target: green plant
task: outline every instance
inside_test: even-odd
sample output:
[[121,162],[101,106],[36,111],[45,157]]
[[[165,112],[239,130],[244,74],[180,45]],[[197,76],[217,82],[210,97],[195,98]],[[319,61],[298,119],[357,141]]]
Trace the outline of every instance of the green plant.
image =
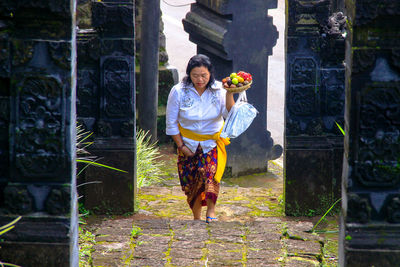
[[133,226],[131,232],[131,237],[134,238],[141,234],[142,230],[141,228],[134,225]]
[[86,217],[91,214],[91,212],[85,208],[83,203],[79,202],[78,204],[79,218],[79,223],[82,224],[86,224],[85,220],[83,219]]
[[149,131],[144,131],[139,129],[136,134],[136,144],[137,146],[136,150],[137,156],[137,187],[139,188],[150,185],[154,183],[160,182],[162,180],[161,176],[162,174],[161,170],[162,164],[159,160],[161,155],[157,146],[157,142],[151,143],[151,135],[149,135]]
[[[23,217],[19,216],[11,222],[5,225],[0,227],[0,235],[2,235],[7,232],[14,228],[16,223]],[[21,267],[19,265],[11,264],[12,263],[7,263],[0,261],[0,266]]]
[[96,243],[95,239],[95,235],[89,231],[80,227],[79,228],[79,266],[93,266],[92,260],[92,256],[91,255],[94,250],[93,247]]
[[[334,202],[331,206],[325,213],[318,221],[313,227],[310,231],[311,232],[315,232],[316,227],[322,222],[329,213],[335,206],[337,203],[341,201],[341,198],[340,198]],[[345,132],[341,126],[335,121],[335,123],[343,135],[344,136],[345,136]]]
[[14,228],[16,223],[23,217],[19,216],[11,222],[5,225],[0,227],[0,235],[1,235],[9,231]]
[[329,213],[335,206],[337,203],[341,201],[341,198],[339,198],[339,199],[334,202],[334,203],[325,213],[313,227],[310,232],[314,232],[316,228],[320,223]]
[[4,267],[3,266],[17,267],[21,267],[21,266],[9,263],[1,262],[0,260],[0,266]]
[[336,125],[343,135],[344,136],[345,136],[345,132],[343,128],[335,121],[335,123]]
[[[94,143],[88,140],[94,133],[85,130],[81,124],[77,123],[76,129],[77,133],[76,140],[76,156],[77,154],[76,162],[84,164],[77,174],[78,176],[89,166],[101,167],[121,172],[126,173],[126,171],[116,168],[103,164],[96,162],[101,159],[96,156],[92,156],[87,150],[88,147]],[[83,224],[85,223],[81,217],[87,216],[90,212],[86,210],[82,203],[79,203],[79,215],[80,219],[79,222]],[[77,187],[83,186],[89,184],[98,183],[102,183],[99,181],[92,181],[94,182],[80,183]]]
[[93,142],[87,141],[93,134],[92,132],[85,131],[82,126],[83,125],[77,124],[77,135],[76,140],[77,157],[76,161],[85,164],[85,166],[78,172],[77,176],[78,176],[89,166],[93,166],[106,168],[117,171],[125,173],[127,173],[128,172],[114,167],[99,163],[97,161],[101,159],[96,156],[92,156],[87,150],[88,147],[93,144]]
[[306,216],[311,217],[315,216],[316,211],[312,209],[309,209],[306,215]]

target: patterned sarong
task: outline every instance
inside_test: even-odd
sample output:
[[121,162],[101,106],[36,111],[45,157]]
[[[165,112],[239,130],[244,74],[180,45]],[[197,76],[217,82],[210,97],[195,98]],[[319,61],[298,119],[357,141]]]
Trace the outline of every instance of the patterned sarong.
[[215,204],[218,197],[220,185],[220,183],[216,182],[214,178],[217,168],[217,149],[216,147],[207,153],[204,154],[200,145],[199,144],[194,156],[186,159],[182,152],[178,152],[178,171],[181,187],[187,197],[187,201],[191,209],[200,194],[202,198],[202,206],[206,206],[207,199],[211,199]]

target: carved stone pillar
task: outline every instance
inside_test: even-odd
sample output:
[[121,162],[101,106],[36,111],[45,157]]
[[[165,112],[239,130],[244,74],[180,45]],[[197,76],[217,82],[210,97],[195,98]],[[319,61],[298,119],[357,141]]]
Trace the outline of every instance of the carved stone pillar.
[[340,196],[340,187],[343,151],[343,136],[335,123],[343,125],[344,95],[344,39],[342,35],[344,30],[345,18],[341,12],[333,13],[337,6],[337,0],[307,1],[289,0],[287,4],[286,68],[285,134],[285,175],[284,179],[285,211],[286,215],[308,215],[323,214]]
[[342,192],[342,211],[339,253],[340,251],[340,266],[398,266],[400,259],[400,170],[400,33],[400,2],[396,0],[374,1],[346,0],[346,7],[348,19],[348,36],[346,40],[346,69],[345,150]]
[[110,213],[121,214],[133,211],[136,188],[135,149],[135,81],[134,77],[135,63],[134,24],[134,5],[132,0],[127,0],[118,2],[96,1],[92,2],[92,24],[94,29],[81,29],[78,38],[78,120],[83,124],[84,128],[94,133],[94,144],[88,148],[92,155],[101,158],[101,163],[127,171],[129,173],[122,173],[107,169],[89,166],[82,177],[78,177],[79,182],[101,182],[87,185],[80,192],[83,196],[86,208],[98,213]]
[[259,113],[254,121],[247,131],[237,138],[231,140],[231,144],[227,147],[228,159],[225,176],[259,172],[267,170],[267,160],[278,158],[282,152],[282,147],[274,144],[267,127],[267,90],[268,68],[268,56],[272,54],[272,48],[276,43],[278,35],[276,28],[272,23],[272,17],[266,15],[271,8],[276,8],[277,0],[258,0],[249,2],[244,0],[198,0],[191,6],[191,10],[183,21],[185,31],[189,33],[190,40],[197,44],[197,52],[209,56],[216,69],[216,77],[219,81],[234,71],[245,70],[253,75],[254,83],[247,95],[248,101],[256,107]]
[[14,229],[2,236],[0,260],[24,266],[78,266],[78,239],[75,152],[75,99],[76,77],[75,14],[76,0],[17,1],[7,0],[0,2],[0,154],[0,225],[5,225],[18,215],[22,215],[22,220],[17,223]]

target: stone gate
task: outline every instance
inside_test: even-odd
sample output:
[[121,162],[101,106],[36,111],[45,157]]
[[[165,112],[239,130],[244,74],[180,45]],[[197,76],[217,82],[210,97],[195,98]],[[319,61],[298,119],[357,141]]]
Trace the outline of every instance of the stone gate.
[[282,153],[281,145],[275,145],[270,133],[267,129],[267,88],[268,66],[268,56],[272,54],[272,48],[276,43],[278,35],[276,28],[272,23],[272,17],[268,16],[268,9],[276,8],[277,0],[260,1],[260,0],[249,2],[244,0],[237,1],[227,0],[198,0],[191,6],[191,10],[183,21],[184,28],[189,34],[189,40],[197,44],[197,52],[208,55],[216,68],[216,78],[220,80],[233,72],[243,70],[252,74],[255,82],[251,89],[252,94],[248,94],[248,99],[257,109],[259,113],[252,124],[246,132],[237,138],[233,139],[227,149],[229,155],[225,175],[229,177],[243,174],[261,172],[267,170],[267,160],[278,158]]
[[346,0],[347,21],[348,35],[346,41],[346,97],[345,130],[346,130],[342,192],[342,209],[339,257],[341,266],[399,266],[400,257],[400,104],[400,2],[395,0],[376,1]]
[[[95,31],[81,31],[78,36],[78,54],[76,49],[75,0],[25,1],[2,0],[0,6],[0,225],[4,225],[19,215],[24,216],[13,230],[2,237],[0,256],[2,260],[25,266],[78,266],[76,173],[75,158],[76,100],[81,122],[86,128],[96,132],[94,150],[106,158],[111,158],[110,165],[123,162],[130,173],[115,180],[105,180],[109,185],[124,187],[125,193],[133,195],[134,185],[134,113],[134,86],[133,3],[129,1],[96,2],[93,8]],[[400,217],[400,147],[400,72],[399,68],[400,48],[400,2],[394,0],[378,1],[346,0],[347,31],[345,67],[346,89],[344,97],[342,91],[343,68],[340,64],[343,55],[342,16],[337,12],[342,6],[341,1],[293,1],[288,1],[289,15],[287,69],[287,105],[286,168],[297,148],[306,164],[315,158],[328,178],[327,188],[340,178],[336,162],[340,160],[341,138],[335,127],[334,121],[345,126],[344,159],[342,190],[342,211],[340,241],[340,266],[394,266],[399,263]],[[254,88],[258,99],[248,99],[262,112],[250,131],[232,144],[232,151],[240,150],[243,156],[233,157],[232,173],[239,174],[243,170],[262,169],[267,159],[277,157],[280,147],[274,147],[266,126],[266,83],[267,57],[278,36],[270,18],[265,16],[269,8],[276,6],[276,1],[257,1],[246,11],[255,16],[242,17],[230,0],[213,1],[197,0],[184,22],[193,40],[199,44],[198,52],[209,54],[215,61],[221,77],[234,70],[244,69],[252,73],[259,82]],[[244,43],[231,37],[247,17],[252,24],[256,18],[263,23],[249,29]],[[246,47],[249,43],[263,54],[255,53],[249,57],[262,63],[265,68],[258,68],[233,49],[238,46]],[[107,188],[99,191],[97,196],[88,196],[96,205],[103,204],[97,199],[110,196]],[[125,212],[127,206],[132,207],[132,198],[125,203],[118,203],[119,212]],[[204,17],[209,17],[213,32],[207,32],[210,28],[204,27]],[[79,77],[78,86],[83,94],[76,98],[77,72]],[[98,81],[95,87],[85,87],[85,81]],[[106,202],[101,208],[113,208],[116,203]],[[345,102],[345,121],[339,120]],[[260,143],[259,148],[249,146],[250,141]],[[318,113],[317,119],[308,117],[310,113]],[[78,73],[75,65],[77,53],[79,68]],[[251,151],[258,157],[254,158],[248,156]]]
[[2,261],[25,266],[78,266],[78,232],[75,152],[75,138],[76,120],[75,116],[76,74],[75,12],[76,0],[51,0],[25,1],[3,0],[0,4],[0,225],[5,225],[18,215],[23,217],[12,230],[2,236],[0,255]]
[[346,18],[342,12],[341,6],[336,0],[308,1],[291,0],[287,2],[286,10],[288,15],[286,22],[287,31],[286,40],[286,76],[284,161],[285,175],[284,179],[285,213],[292,216],[324,214],[335,201],[340,198],[343,150],[343,135],[336,124],[343,126],[344,106],[345,97],[344,88],[345,71],[344,66],[344,38]]
[[91,1],[91,21],[85,28],[79,29],[77,36],[78,58],[77,117],[84,129],[94,134],[93,143],[87,150],[94,156],[102,158],[101,163],[126,171],[126,173],[95,167],[89,167],[79,178],[79,183],[89,183],[79,190],[86,208],[100,214],[110,213],[115,214],[121,214],[134,211],[134,205],[136,188],[135,149],[135,60],[134,15],[134,5],[133,0],[126,0],[122,1]]

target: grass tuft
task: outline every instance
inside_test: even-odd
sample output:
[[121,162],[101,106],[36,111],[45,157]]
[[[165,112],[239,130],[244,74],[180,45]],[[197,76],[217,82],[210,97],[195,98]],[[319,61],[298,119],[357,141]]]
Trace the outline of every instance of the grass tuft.
[[146,131],[139,129],[136,134],[136,141],[137,147],[136,151],[137,155],[137,187],[139,188],[163,181],[161,177],[163,173],[161,170],[162,166],[163,166],[162,161],[160,161],[161,154],[157,145],[157,142],[151,143],[151,136],[148,131]]

